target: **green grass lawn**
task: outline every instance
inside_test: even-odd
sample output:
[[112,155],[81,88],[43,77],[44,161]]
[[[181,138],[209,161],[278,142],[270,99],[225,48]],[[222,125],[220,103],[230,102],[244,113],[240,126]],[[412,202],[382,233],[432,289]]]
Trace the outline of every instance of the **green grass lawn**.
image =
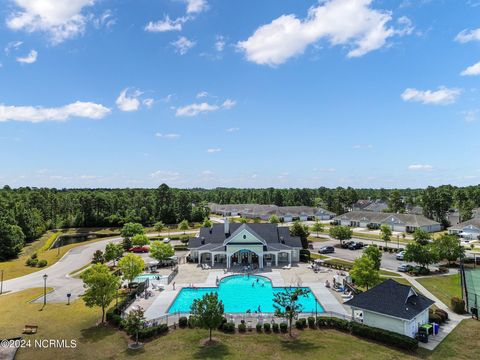
[[459,274],[454,274],[456,275],[437,276],[416,279],[420,283],[428,290],[446,305],[450,306],[451,298],[455,296],[461,298],[461,283]]
[[201,344],[207,336],[207,330],[189,329],[171,331],[168,335],[146,342],[144,350],[134,353],[126,350],[128,340],[125,334],[107,326],[97,325],[101,314],[98,308],[91,309],[86,307],[81,299],[69,304],[48,304],[41,312],[42,304],[28,302],[42,294],[42,289],[31,289],[26,291],[0,296],[0,306],[2,313],[0,320],[0,338],[19,336],[25,324],[39,326],[38,333],[34,335],[25,335],[25,339],[57,339],[76,340],[78,345],[76,349],[20,349],[16,356],[17,360],[30,359],[42,360],[61,359],[155,359],[283,359],[297,359],[301,357],[315,359],[356,359],[360,360],[375,359],[401,360],[424,359],[430,360],[463,359],[473,359],[477,357],[480,346],[480,322],[469,320],[463,321],[451,335],[433,352],[419,350],[413,354],[404,352],[333,330],[306,330],[298,332],[294,340],[285,335],[248,333],[229,335],[214,331],[214,337],[220,341],[217,345],[206,347]]

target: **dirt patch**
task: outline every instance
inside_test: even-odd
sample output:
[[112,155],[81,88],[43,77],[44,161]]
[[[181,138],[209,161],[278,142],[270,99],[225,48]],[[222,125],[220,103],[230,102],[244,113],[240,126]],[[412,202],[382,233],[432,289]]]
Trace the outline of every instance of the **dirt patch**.
[[212,337],[211,341],[209,338],[205,339],[203,339],[200,341],[200,345],[202,346],[209,347],[218,345],[220,342],[220,340],[218,338]]

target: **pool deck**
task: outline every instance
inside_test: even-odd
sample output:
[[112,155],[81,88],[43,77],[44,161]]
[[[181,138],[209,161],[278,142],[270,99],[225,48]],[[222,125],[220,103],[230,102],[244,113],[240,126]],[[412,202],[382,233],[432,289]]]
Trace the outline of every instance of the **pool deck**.
[[[145,309],[145,317],[147,321],[162,318],[166,315],[170,306],[173,302],[181,289],[192,285],[196,287],[216,287],[217,279],[220,280],[227,276],[238,275],[238,273],[226,272],[222,269],[203,270],[190,264],[186,264],[175,280],[175,291],[172,284],[168,285],[165,290],[160,292],[152,290],[155,296],[145,299],[139,299],[131,306],[140,306]],[[336,295],[324,286],[325,279],[331,279],[334,273],[315,273],[302,264],[288,270],[284,270],[280,268],[254,274],[266,277],[271,280],[274,287],[295,286],[309,287],[314,295],[322,306],[325,312],[331,312],[348,317],[349,314]],[[185,280],[191,280],[191,282],[185,282]]]

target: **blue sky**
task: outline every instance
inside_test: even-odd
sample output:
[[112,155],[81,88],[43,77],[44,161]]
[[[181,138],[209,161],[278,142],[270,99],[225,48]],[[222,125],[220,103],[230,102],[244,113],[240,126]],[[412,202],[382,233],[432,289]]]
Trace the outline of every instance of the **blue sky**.
[[4,0],[0,6],[0,181],[11,186],[86,187],[154,187],[163,182],[176,187],[210,187],[223,186],[248,187],[418,187],[443,184],[466,185],[479,183],[480,80],[480,1],[468,0],[382,0],[279,1],[161,0],[72,0],[61,2],[53,0]]

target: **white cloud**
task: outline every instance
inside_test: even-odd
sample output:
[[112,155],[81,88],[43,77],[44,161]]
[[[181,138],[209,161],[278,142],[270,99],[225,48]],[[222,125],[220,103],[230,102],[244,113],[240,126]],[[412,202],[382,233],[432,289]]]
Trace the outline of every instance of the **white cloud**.
[[150,109],[154,104],[155,102],[156,101],[152,98],[147,98],[142,101],[143,105]]
[[31,64],[37,61],[38,56],[38,52],[36,50],[32,50],[24,57],[17,57],[16,60],[18,62],[27,64]]
[[476,122],[478,119],[478,114],[480,110],[478,109],[470,109],[472,110],[467,110],[462,112],[462,113],[464,116],[464,120],[467,122]]
[[187,38],[183,36],[181,36],[175,41],[170,43],[175,47],[177,53],[181,55],[185,55],[190,49],[196,45],[196,41],[192,41]]
[[199,92],[196,96],[196,98],[203,98],[208,96],[209,95],[208,92],[204,91]]
[[464,70],[461,73],[462,76],[473,76],[480,75],[480,62],[478,62],[468,67]]
[[221,52],[224,50],[226,43],[224,36],[218,35],[216,37],[215,47],[216,51]]
[[226,99],[222,104],[222,108],[227,110],[232,108],[236,105],[236,101],[230,99]]
[[109,29],[115,25],[116,24],[116,20],[111,10],[107,9],[100,16],[96,17],[92,17],[93,24],[95,28],[100,29],[102,27]]
[[187,14],[193,14],[200,13],[206,10],[208,6],[207,1],[205,0],[186,0],[187,6]]
[[208,102],[196,103],[190,104],[176,109],[176,116],[180,116],[191,117],[196,116],[203,113],[213,112],[222,109],[228,110],[232,108],[236,103],[236,102],[230,99],[226,99],[221,105],[212,104],[206,103]]
[[159,138],[172,139],[176,139],[180,137],[180,135],[175,133],[173,133],[163,134],[158,132],[154,135]]
[[213,153],[220,152],[221,150],[221,148],[209,148],[208,150],[207,148],[207,153]]
[[357,145],[353,145],[353,149],[372,149],[373,147],[373,145],[369,144],[355,144]]
[[413,171],[429,171],[433,170],[433,166],[432,165],[424,164],[414,164],[408,166],[408,170]]
[[16,50],[24,43],[21,41],[12,41],[14,42],[9,42],[5,48],[4,51],[6,54],[9,54],[11,51]]
[[480,27],[476,29],[470,30],[466,29],[462,31],[455,37],[455,41],[462,43],[465,43],[473,41],[479,41],[480,39]]
[[[384,46],[388,38],[395,35],[404,35],[409,32],[403,33],[391,27],[387,27],[387,23],[392,19],[391,12],[376,10],[370,7],[372,0],[329,0],[310,8],[306,19],[302,20],[293,15],[282,15],[268,24],[261,26],[248,39],[237,44],[237,48],[245,53],[247,60],[260,64],[275,66],[283,63],[290,58],[303,53],[308,46],[314,44],[322,39],[328,40],[331,45],[346,45],[351,48],[347,57],[358,57]],[[407,24],[405,18],[401,22],[405,29],[411,27],[411,23]]]
[[136,111],[139,109],[140,105],[140,101],[138,98],[142,93],[138,90],[134,90],[131,94],[127,94],[129,88],[124,88],[126,89],[122,90],[116,101],[117,107],[122,111],[127,112]]
[[0,103],[0,122],[7,121],[19,121],[37,123],[47,121],[65,121],[72,117],[80,117],[94,119],[100,119],[109,114],[111,110],[103,105],[90,102],[85,102],[77,101],[77,102],[60,107],[54,108],[48,108],[29,106],[7,106]]
[[240,130],[241,129],[237,127],[234,127],[226,129],[226,132],[236,132]]
[[161,181],[166,182],[179,180],[180,178],[180,173],[174,171],[170,171],[158,170],[151,174],[150,176],[155,179]]
[[63,42],[64,40],[72,38],[84,32],[88,18],[82,12],[84,8],[94,5],[97,0],[71,0],[67,1],[49,0],[12,0],[21,10],[11,13],[7,20],[7,26],[13,30],[24,30],[28,32],[35,32],[39,31],[49,34],[51,41],[55,44]]
[[404,101],[413,101],[420,102],[424,104],[445,105],[449,104],[454,103],[463,90],[455,88],[440,87],[437,91],[427,90],[425,91],[412,88],[408,88],[400,95]]
[[174,20],[173,20],[167,15],[164,19],[159,21],[155,22],[150,21],[145,27],[145,31],[152,32],[160,32],[177,31],[181,31],[183,24],[190,18],[184,17],[180,17]]

